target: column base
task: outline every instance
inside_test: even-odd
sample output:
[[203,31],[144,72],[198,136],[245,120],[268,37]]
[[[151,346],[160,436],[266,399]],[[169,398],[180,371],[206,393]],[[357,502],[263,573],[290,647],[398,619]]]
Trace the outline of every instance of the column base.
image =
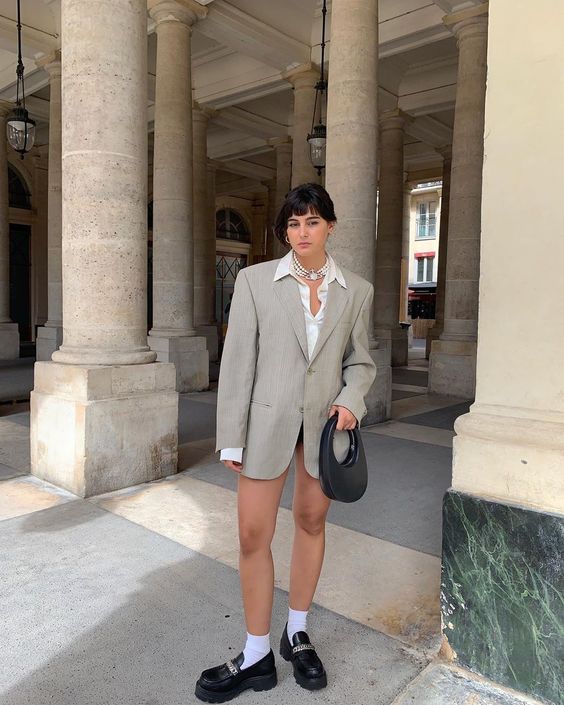
[[381,423],[391,418],[392,384],[392,369],[390,363],[390,349],[375,348],[370,350],[370,354],[377,367],[377,371],[375,380],[365,399],[367,414],[362,421],[363,425],[367,425]]
[[36,343],[36,361],[50,361],[53,353],[61,346],[63,338],[63,330],[62,326],[43,326],[38,329]]
[[[548,702],[560,702],[562,667],[559,640],[560,591],[563,579],[564,517],[492,501],[451,490],[444,497],[441,597],[443,632],[459,664],[502,684]],[[490,474],[498,474],[498,465],[485,467]]]
[[383,349],[389,348],[390,352],[391,367],[400,367],[407,366],[408,362],[408,335],[407,330],[398,327],[393,329],[385,328],[376,328],[374,334],[380,348]]
[[209,354],[206,348],[206,338],[198,336],[163,337],[148,335],[148,344],[152,351],[157,352],[157,361],[174,363],[176,370],[176,391],[184,393],[207,390],[209,386]]
[[439,340],[433,342],[431,350],[429,366],[429,383],[428,387],[429,393],[468,399],[473,399],[475,395],[477,342],[468,341]]
[[31,474],[82,497],[87,497],[158,479],[177,472],[178,446],[178,395],[175,389],[175,371],[173,365],[157,364],[118,366],[80,366],[38,361],[35,365],[35,385],[31,395]]
[[431,354],[432,346],[433,341],[438,340],[443,331],[442,327],[435,325],[431,328],[430,328],[427,334],[426,341],[426,354],[425,352],[426,359],[429,359]]
[[196,326],[196,331],[199,336],[205,337],[206,341],[206,345],[209,355],[209,360],[212,362],[218,362],[219,340],[217,324],[210,324],[208,325],[202,325]]
[[20,347],[19,329],[17,323],[8,322],[6,323],[0,323],[0,360],[9,360],[18,359],[20,355],[19,345]]

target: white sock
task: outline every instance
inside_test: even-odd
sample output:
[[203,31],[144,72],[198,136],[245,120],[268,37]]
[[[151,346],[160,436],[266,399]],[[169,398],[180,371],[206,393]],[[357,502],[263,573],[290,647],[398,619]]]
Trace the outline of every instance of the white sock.
[[307,621],[308,611],[300,611],[289,608],[287,632],[290,643],[292,645],[292,638],[295,633],[299,631],[307,631]]
[[247,632],[247,641],[243,652],[244,654],[244,660],[241,666],[241,670],[248,668],[256,663],[268,654],[270,650],[270,633],[263,636],[259,636],[253,635]]

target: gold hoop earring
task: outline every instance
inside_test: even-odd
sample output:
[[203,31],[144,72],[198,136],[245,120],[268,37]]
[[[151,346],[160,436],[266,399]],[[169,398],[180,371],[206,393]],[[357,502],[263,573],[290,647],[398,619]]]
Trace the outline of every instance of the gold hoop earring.
[[285,239],[286,243],[289,244],[290,244],[289,240],[287,235],[286,234]]

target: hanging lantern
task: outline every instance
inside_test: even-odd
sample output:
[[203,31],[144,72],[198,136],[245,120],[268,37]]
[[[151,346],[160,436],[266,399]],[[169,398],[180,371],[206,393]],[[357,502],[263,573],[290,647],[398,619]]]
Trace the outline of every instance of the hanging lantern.
[[35,141],[35,121],[30,118],[25,106],[24,67],[22,59],[21,38],[20,0],[17,0],[17,20],[18,42],[18,62],[16,72],[17,76],[16,93],[16,105],[13,111],[9,115],[6,122],[7,138],[11,147],[20,154],[23,160],[25,154],[31,150]]
[[323,17],[322,22],[321,65],[320,79],[317,83],[315,87],[316,94],[312,119],[312,124],[311,133],[306,137],[310,147],[310,157],[312,164],[320,175],[325,167],[326,157],[327,130],[323,120],[326,96],[327,85],[324,72],[324,63],[326,23],[326,17],[327,11],[326,0],[324,0],[322,12]]

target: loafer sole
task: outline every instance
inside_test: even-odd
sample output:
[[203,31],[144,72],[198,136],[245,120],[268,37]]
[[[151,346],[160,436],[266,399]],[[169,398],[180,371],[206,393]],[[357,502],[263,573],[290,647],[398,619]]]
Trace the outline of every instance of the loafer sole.
[[197,698],[205,702],[214,703],[223,703],[233,699],[245,690],[250,689],[258,692],[270,690],[277,685],[277,675],[275,670],[272,674],[261,676],[256,676],[241,682],[239,685],[228,691],[220,692],[207,689],[196,682],[195,694]]
[[324,672],[322,676],[314,678],[309,678],[300,673],[292,661],[291,656],[285,647],[283,639],[281,640],[280,649],[280,654],[285,661],[293,663],[294,677],[297,683],[303,688],[309,690],[316,690],[321,689],[327,686],[327,676]]

